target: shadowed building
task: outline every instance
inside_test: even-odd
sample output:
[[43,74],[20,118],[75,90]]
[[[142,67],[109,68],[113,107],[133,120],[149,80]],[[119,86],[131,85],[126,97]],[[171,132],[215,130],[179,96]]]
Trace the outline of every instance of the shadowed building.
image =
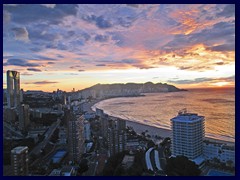
[[30,123],[30,119],[29,114],[30,114],[29,111],[29,105],[25,104],[22,104],[19,109],[19,128],[22,130],[27,130]]
[[107,132],[107,136],[108,150],[108,155],[109,157],[114,155],[117,153],[121,152],[125,150],[126,142],[126,130],[125,132],[126,126],[126,121],[118,119],[119,120],[110,120]]
[[70,157],[71,161],[76,162],[78,162],[79,161],[81,156],[84,152],[84,129],[83,120],[84,120],[82,116],[77,116],[76,118],[73,114],[69,117],[71,118],[68,122],[68,145]]

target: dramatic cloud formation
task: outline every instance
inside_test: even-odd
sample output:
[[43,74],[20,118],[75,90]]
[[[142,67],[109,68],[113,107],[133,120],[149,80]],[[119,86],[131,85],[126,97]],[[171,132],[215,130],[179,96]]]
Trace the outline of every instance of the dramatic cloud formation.
[[[234,81],[223,79],[235,75],[235,4],[229,4],[142,4],[68,4],[4,4],[3,9],[3,70],[16,69],[24,76],[24,82],[36,78],[45,82],[51,78],[52,82],[58,81],[63,83],[62,87],[71,89],[75,82],[80,82],[76,86],[83,88],[96,83],[105,82],[109,83],[118,82],[140,82],[153,80],[178,84],[182,87],[187,87],[193,83],[204,86],[215,86],[212,82],[229,81],[232,86]],[[29,84],[26,88],[35,88]],[[173,79],[176,75],[180,79]],[[31,75],[27,74],[31,70]]]

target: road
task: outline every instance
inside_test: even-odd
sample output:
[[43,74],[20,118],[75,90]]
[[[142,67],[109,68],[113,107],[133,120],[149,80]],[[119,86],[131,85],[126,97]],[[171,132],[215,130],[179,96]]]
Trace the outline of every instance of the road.
[[29,154],[29,155],[34,154],[38,155],[39,153],[40,155],[41,149],[42,149],[46,146],[50,139],[50,138],[55,130],[59,127],[61,120],[59,119],[51,125],[48,130],[45,134],[45,137],[43,141],[41,142],[36,146],[34,148]]

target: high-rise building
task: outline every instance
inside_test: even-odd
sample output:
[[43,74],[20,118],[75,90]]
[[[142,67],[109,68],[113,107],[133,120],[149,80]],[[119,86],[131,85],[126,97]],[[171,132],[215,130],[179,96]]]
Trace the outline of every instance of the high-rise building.
[[101,126],[101,134],[103,138],[107,138],[107,134],[109,122],[109,118],[108,114],[105,114],[103,110],[98,108],[96,108],[96,114],[99,118]]
[[79,161],[81,156],[84,152],[84,132],[83,127],[84,129],[83,120],[83,116],[78,116],[76,117],[72,115],[71,119],[68,122],[68,143],[70,158],[73,162],[77,162]]
[[20,106],[19,113],[19,128],[22,130],[27,130],[28,127],[30,123],[30,117],[29,113],[30,115],[29,109],[29,105],[25,104],[23,104]]
[[18,146],[11,150],[11,164],[14,176],[27,176],[28,174],[28,147],[26,146]]
[[23,96],[24,92],[22,88],[20,91],[20,103],[22,103],[24,99],[23,100]]
[[186,109],[181,110],[183,111],[179,111],[178,116],[175,117],[171,119],[171,126],[173,135],[172,140],[172,146],[173,156],[182,155],[186,156],[187,157],[192,160],[202,155],[203,153],[203,142],[205,135],[205,120],[204,116],[198,116],[198,114],[191,113],[187,113]]
[[109,157],[117,153],[121,152],[125,150],[126,142],[126,135],[125,131],[126,127],[126,121],[118,119],[119,120],[110,120],[109,122],[109,126],[107,131],[107,135],[108,151],[108,155]]
[[67,98],[66,92],[64,92],[63,97],[63,105],[66,105],[67,103],[66,97]]
[[91,135],[90,124],[88,120],[84,120],[84,136],[85,140],[90,140],[91,139]]
[[16,71],[9,71],[8,69],[7,74],[7,100],[8,106],[9,108],[13,107],[17,108],[20,104],[20,73]]

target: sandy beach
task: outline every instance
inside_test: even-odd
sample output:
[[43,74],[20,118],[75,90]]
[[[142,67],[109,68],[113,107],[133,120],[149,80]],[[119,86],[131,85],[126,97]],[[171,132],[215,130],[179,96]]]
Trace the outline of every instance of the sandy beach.
[[[151,135],[153,138],[156,135],[163,137],[163,138],[168,137],[172,138],[172,131],[168,129],[161,128],[147,125],[146,124],[142,124],[137,122],[130,121],[125,119],[122,119],[126,121],[126,125],[133,128],[136,132],[140,134],[141,133],[147,131],[146,135],[147,134]],[[212,142],[221,143],[231,145],[235,145],[235,142],[225,141],[223,140],[206,137],[205,136],[205,140],[208,140]],[[99,100],[92,102],[87,105],[87,108],[88,112],[96,112],[92,110],[92,106],[97,103],[101,101],[102,100]]]
[[[163,138],[167,137],[171,137],[172,139],[172,131],[167,129],[160,128],[147,125],[136,122],[134,122],[126,120],[126,125],[133,128],[137,133],[141,133],[147,130],[148,132],[146,133],[152,136],[153,136],[157,135],[163,137]],[[231,145],[235,145],[235,142],[231,142],[218,139],[208,138],[210,137],[205,137],[205,140],[208,140],[213,142],[226,144]]]

